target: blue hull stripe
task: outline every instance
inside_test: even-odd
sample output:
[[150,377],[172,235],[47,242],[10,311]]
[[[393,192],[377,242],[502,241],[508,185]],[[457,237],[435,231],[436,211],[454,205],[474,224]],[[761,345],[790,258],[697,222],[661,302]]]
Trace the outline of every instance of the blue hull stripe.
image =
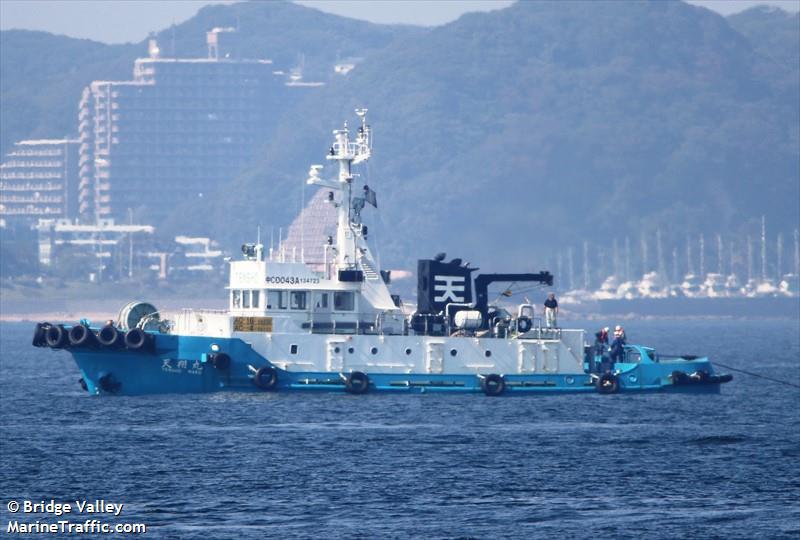
[[[102,349],[70,349],[91,394],[108,393],[131,395],[162,393],[203,393],[227,390],[264,392],[253,383],[253,370],[265,366],[273,366],[279,377],[273,391],[346,392],[344,377],[339,372],[308,372],[286,371],[275,366],[240,339],[178,336],[155,334],[155,350],[151,353]],[[619,392],[645,392],[664,391],[718,393],[720,384],[698,384],[675,386],[669,375],[676,369],[688,373],[700,370],[713,374],[713,367],[706,358],[676,363],[617,364]],[[483,393],[480,376],[466,374],[431,374],[367,373],[370,381],[368,392],[421,393]],[[589,374],[537,374],[506,374],[504,395],[580,393],[597,393]],[[233,359],[228,369],[217,369],[207,357],[213,343]]]

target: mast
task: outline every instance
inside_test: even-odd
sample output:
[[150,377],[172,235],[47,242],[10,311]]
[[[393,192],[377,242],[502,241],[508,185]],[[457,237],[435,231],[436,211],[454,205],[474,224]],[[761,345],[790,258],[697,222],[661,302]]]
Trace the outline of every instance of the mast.
[[794,229],[794,272],[795,276],[800,275],[800,229]]
[[699,237],[699,275],[702,281],[705,279],[705,249],[704,234],[701,233]]
[[765,220],[765,216],[762,216],[761,223],[761,277],[762,281],[766,281],[767,277],[766,250],[766,235]]
[[335,245],[329,249],[333,254],[333,261],[338,269],[357,268],[360,255],[366,251],[366,244],[363,239],[365,229],[361,223],[360,213],[366,202],[375,205],[374,193],[367,186],[363,186],[364,197],[355,196],[362,190],[354,191],[356,184],[352,166],[368,160],[371,154],[371,128],[366,122],[367,109],[356,109],[356,113],[361,121],[355,140],[351,140],[347,123],[340,129],[333,131],[334,141],[325,159],[338,162],[338,174],[335,180],[326,180],[319,177],[322,165],[311,165],[307,182],[330,189],[329,200],[337,209],[337,228]]

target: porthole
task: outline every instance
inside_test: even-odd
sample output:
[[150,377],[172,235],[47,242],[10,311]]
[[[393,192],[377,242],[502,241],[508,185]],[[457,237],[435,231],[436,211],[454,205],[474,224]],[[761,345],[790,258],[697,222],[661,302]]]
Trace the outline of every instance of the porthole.
[[486,350],[485,353],[485,357],[487,357],[487,358],[492,356],[492,352],[490,350]]
[[298,353],[298,345],[296,344],[292,344],[290,347],[290,353],[294,355]]
[[348,349],[348,353],[351,354],[355,353],[354,352],[354,348],[353,347],[349,347]]
[[412,351],[412,349],[410,348],[406,348],[405,350],[405,354],[407,355],[411,355]]
[[340,347],[336,346],[334,349],[334,353],[339,354],[341,350]]
[[378,353],[378,349],[376,347],[372,347],[371,350],[371,354],[376,355]]
[[455,348],[450,350],[450,355],[454,357],[457,356],[458,352]]

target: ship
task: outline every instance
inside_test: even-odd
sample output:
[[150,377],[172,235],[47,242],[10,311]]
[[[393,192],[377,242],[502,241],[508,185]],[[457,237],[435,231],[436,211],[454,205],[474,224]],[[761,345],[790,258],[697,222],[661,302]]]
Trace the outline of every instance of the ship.
[[544,324],[530,303],[507,307],[490,301],[489,285],[508,281],[552,287],[553,275],[547,271],[520,273],[484,273],[457,258],[448,260],[444,253],[417,262],[417,302],[412,310],[391,292],[391,272],[380,268],[368,241],[369,230],[362,217],[365,211],[377,211],[376,194],[353,169],[371,158],[373,129],[366,121],[366,109],[356,109],[359,123],[353,137],[347,124],[333,132],[334,140],[325,158],[339,168],[333,177],[325,178],[322,165],[312,165],[306,183],[320,190],[335,213],[335,233],[324,238],[322,263],[306,263],[304,258],[265,248],[260,240],[242,245],[241,259],[229,261],[228,308],[224,310],[185,309],[173,314],[161,313],[152,303],[135,301],[123,307],[117,318],[99,326],[84,319],[77,323],[37,323],[31,344],[71,354],[80,370],[79,384],[91,395],[132,395],[231,391],[270,392],[315,391],[357,394],[449,392],[503,396],[547,393],[716,392],[733,377],[717,373],[708,357],[691,356],[668,357],[647,346],[626,343],[611,359],[604,347],[588,344],[586,331]]

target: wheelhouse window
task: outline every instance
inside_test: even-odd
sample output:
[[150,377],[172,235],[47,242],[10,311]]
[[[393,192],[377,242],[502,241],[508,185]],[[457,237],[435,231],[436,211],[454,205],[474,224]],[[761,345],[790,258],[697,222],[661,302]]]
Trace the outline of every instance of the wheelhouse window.
[[251,292],[250,290],[246,290],[242,291],[242,304],[243,308],[247,309],[250,308]]
[[267,291],[267,309],[287,309],[287,300],[285,291]]
[[290,294],[290,305],[291,309],[296,310],[305,310],[307,305],[307,292],[303,291],[292,291]]
[[260,304],[260,291],[258,290],[252,290],[251,293],[252,294],[251,299],[251,307],[254,308],[259,308]]
[[315,293],[316,303],[316,308],[328,308],[329,302],[328,293]]
[[354,292],[334,292],[334,309],[340,311],[353,311],[355,306],[354,305]]
[[232,293],[232,307],[233,309],[237,309],[241,307],[241,291],[237,290],[233,290]]

